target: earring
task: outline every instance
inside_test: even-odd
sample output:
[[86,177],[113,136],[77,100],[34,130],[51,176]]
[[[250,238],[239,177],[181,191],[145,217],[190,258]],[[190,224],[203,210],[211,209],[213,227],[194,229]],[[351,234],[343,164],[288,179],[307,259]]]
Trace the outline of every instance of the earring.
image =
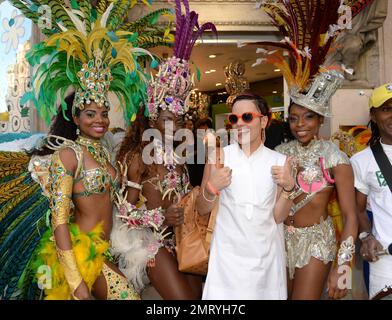
[[80,130],[78,126],[76,130],[76,135],[80,135]]

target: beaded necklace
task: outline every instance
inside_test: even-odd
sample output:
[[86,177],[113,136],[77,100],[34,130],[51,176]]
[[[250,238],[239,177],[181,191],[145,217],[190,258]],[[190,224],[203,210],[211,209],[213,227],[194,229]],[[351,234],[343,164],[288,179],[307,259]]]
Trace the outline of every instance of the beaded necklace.
[[176,171],[176,167],[178,162],[179,156],[170,148],[165,149],[163,146],[161,141],[157,139],[154,140],[155,154],[157,163],[163,163],[168,172],[167,172],[163,178],[158,184],[160,190],[162,194],[162,199],[163,201],[167,195],[170,201],[170,199],[173,192],[179,199],[188,192],[189,182],[189,178],[187,172],[185,172],[181,175]]
[[89,138],[83,137],[79,135],[77,139],[76,138],[76,143],[80,145],[85,146],[87,150],[99,164],[103,167],[105,167],[106,163],[109,162],[110,164],[110,154],[102,144],[100,140],[94,140]]

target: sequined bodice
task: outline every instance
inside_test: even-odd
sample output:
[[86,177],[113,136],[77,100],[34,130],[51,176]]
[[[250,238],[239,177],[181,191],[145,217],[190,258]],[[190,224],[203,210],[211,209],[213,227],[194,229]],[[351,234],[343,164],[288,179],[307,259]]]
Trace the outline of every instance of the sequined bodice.
[[309,178],[313,176],[310,172],[314,172],[314,176],[318,176],[320,173],[320,158],[324,158],[324,166],[326,169],[330,169],[340,164],[350,164],[349,160],[347,156],[335,146],[333,142],[328,140],[314,140],[307,146],[301,146],[297,140],[295,140],[277,147],[276,146],[275,150],[288,156],[293,156],[296,167],[303,170],[307,170],[309,174]]
[[83,192],[74,194],[75,197],[82,196],[88,196],[94,194],[100,194],[106,192],[110,188],[111,197],[113,201],[114,194],[118,187],[117,171],[115,179],[114,180],[108,171],[100,167],[95,168],[86,170],[82,170],[80,177],[74,182],[82,181],[85,191]]
[[113,179],[106,167],[110,162],[110,156],[106,149],[102,146],[100,142],[95,141],[79,136],[75,143],[86,147],[86,149],[94,159],[100,166],[92,169],[82,169],[79,176],[75,179],[74,183],[82,181],[85,191],[73,194],[74,197],[87,196],[94,194],[101,194],[110,189],[111,200],[114,200],[115,193],[118,188],[118,173],[116,169],[116,177]]

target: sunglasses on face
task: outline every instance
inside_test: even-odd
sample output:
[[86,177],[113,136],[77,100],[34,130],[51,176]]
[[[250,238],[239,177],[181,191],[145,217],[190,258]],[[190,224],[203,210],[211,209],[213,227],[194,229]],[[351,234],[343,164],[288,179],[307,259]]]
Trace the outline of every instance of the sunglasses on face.
[[230,124],[237,124],[240,118],[242,119],[244,123],[250,123],[252,122],[254,118],[261,117],[265,117],[263,116],[265,115],[251,112],[245,112],[244,114],[238,115],[233,113],[228,115],[228,120]]

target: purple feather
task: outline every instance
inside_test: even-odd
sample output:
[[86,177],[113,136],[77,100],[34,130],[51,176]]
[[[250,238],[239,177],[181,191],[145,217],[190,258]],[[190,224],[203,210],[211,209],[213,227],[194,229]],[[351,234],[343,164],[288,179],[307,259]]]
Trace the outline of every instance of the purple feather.
[[[184,46],[184,42],[186,42],[187,41],[186,36],[188,32],[188,27],[190,22],[189,19],[189,4],[187,0],[183,0],[184,5],[185,9],[185,15],[181,15],[181,19],[176,21],[176,34],[179,33],[179,39],[178,37],[179,42],[175,43],[176,50],[177,48],[175,56],[181,58],[182,56],[182,47]],[[179,7],[180,13],[181,11],[181,1],[177,2],[176,3]]]
[[[175,0],[176,5],[175,9],[176,15],[176,31],[178,28],[178,24],[181,23],[181,0]],[[176,45],[177,44],[179,43],[181,34],[180,32],[176,32],[175,36],[174,45],[174,55],[176,55],[176,53],[175,53],[177,48]]]
[[215,35],[217,38],[217,30],[214,24],[209,22],[204,24],[199,28],[198,27],[198,31],[194,33],[193,37],[191,41],[188,49],[186,53],[185,54],[185,59],[189,59],[191,54],[191,52],[197,40],[202,34],[203,32],[207,30],[211,30]]
[[[212,30],[217,37],[217,31],[215,25],[211,23],[206,23],[199,27],[198,18],[198,14],[193,11],[190,12],[188,0],[175,0],[176,8],[176,31],[174,43],[174,47],[173,54],[178,58],[185,60],[189,60],[193,47],[197,39],[201,36],[204,31],[208,30]],[[185,10],[185,14],[182,14],[181,7],[182,2],[184,4]]]
[[181,51],[182,56],[185,60],[189,60],[186,57],[186,53],[188,50],[188,48],[192,40],[192,36],[196,27],[198,18],[198,14],[196,12],[192,11],[190,14],[190,22],[188,27],[189,28],[185,30],[187,31],[185,38],[186,36],[186,41],[182,44]]

